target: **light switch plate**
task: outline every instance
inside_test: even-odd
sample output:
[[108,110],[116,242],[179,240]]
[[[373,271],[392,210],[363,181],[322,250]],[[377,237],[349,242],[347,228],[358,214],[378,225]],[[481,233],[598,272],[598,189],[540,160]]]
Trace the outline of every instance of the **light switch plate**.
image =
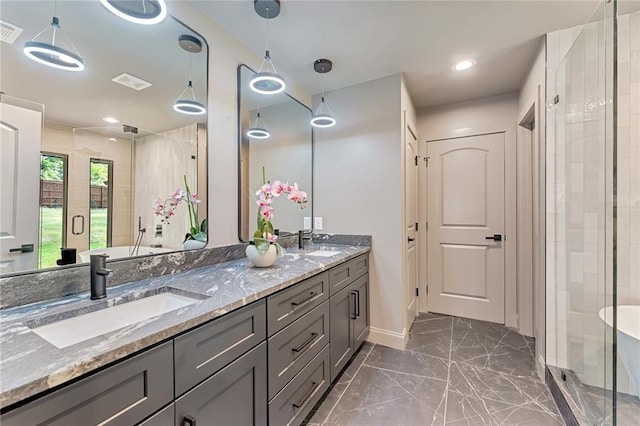
[[322,230],[323,228],[323,218],[321,217],[315,217],[314,220],[314,230]]
[[310,229],[312,228],[311,221],[311,217],[304,217],[303,224],[303,228],[306,229]]

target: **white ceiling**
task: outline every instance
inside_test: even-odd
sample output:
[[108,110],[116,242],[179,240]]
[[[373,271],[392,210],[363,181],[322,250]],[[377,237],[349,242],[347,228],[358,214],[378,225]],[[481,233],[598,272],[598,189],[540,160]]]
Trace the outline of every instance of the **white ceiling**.
[[[481,1],[409,1],[393,0],[379,1],[281,0],[281,14],[269,22],[271,54],[279,72],[295,80],[313,94],[321,92],[322,78],[312,70],[316,58],[330,58],[334,63],[334,70],[325,76],[325,89],[332,90],[404,71],[409,90],[417,109],[512,92],[520,87],[532,62],[543,35],[548,32],[585,23],[592,14],[599,2],[590,0],[572,1]],[[221,1],[215,0],[191,0],[195,5],[256,53],[264,55],[266,27],[265,20],[257,15],[250,0]],[[478,65],[467,72],[453,73],[450,66],[464,58],[474,58]]]

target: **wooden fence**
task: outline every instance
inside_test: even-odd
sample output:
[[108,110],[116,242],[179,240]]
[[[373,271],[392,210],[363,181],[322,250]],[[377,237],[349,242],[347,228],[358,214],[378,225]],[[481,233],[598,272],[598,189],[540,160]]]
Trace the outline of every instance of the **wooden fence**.
[[[64,183],[57,181],[40,180],[40,206],[47,207],[62,207],[64,199]],[[90,190],[91,208],[108,208],[108,186],[97,186],[91,185]]]

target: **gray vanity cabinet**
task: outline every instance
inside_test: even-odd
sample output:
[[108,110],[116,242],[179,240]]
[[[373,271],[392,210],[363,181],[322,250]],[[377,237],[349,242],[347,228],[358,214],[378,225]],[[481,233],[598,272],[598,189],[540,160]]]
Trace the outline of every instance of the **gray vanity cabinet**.
[[264,342],[257,347],[248,352],[178,399],[175,404],[175,425],[182,426],[202,426],[223,425],[244,426],[267,425],[267,384],[266,343]]
[[[351,357],[369,335],[369,275],[366,269],[359,271],[365,274],[356,278],[352,276],[351,281],[347,286],[335,294],[330,295],[330,315],[331,323],[330,327],[331,353],[331,381],[335,380]],[[362,257],[354,259],[360,260]]]
[[168,342],[140,354],[14,410],[2,416],[1,421],[2,426],[49,425],[58,425],[62,426],[99,424],[113,426],[117,425],[130,426],[138,423],[173,400],[173,342]]

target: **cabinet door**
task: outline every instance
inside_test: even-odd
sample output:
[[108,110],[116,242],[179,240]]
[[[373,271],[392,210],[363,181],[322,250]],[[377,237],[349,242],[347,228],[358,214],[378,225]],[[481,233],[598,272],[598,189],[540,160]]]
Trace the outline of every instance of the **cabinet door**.
[[305,366],[316,356],[329,341],[329,301],[325,302],[269,339],[268,344],[269,374],[269,396],[270,400]]
[[267,323],[268,335],[271,336],[304,315],[304,314],[322,303],[329,298],[328,279],[328,273],[324,272],[289,287],[273,295],[268,296],[267,301]]
[[0,418],[1,426],[49,425],[105,425],[112,426],[119,425],[128,426],[138,423],[168,403],[173,399],[173,342],[167,342],[68,386],[7,413]]
[[353,354],[353,328],[351,324],[352,316],[355,316],[354,304],[356,300],[356,294],[348,288],[347,288],[330,297],[330,315],[331,379],[332,383]]
[[329,386],[329,378],[330,370],[328,345],[297,374],[269,404],[269,424],[273,426],[283,426],[298,425],[303,421],[323,395]]
[[263,343],[239,358],[187,393],[176,401],[176,420],[175,424],[180,426],[194,424],[199,426],[220,425],[242,426],[247,425],[267,425],[267,379],[266,356],[266,342]]
[[353,351],[355,352],[368,337],[369,329],[369,275],[368,273],[355,281],[349,288],[355,295],[356,300],[355,305],[355,319],[353,319]]
[[175,396],[177,397],[212,375],[266,338],[266,316],[265,301],[261,300],[239,309],[187,333],[175,339]]

